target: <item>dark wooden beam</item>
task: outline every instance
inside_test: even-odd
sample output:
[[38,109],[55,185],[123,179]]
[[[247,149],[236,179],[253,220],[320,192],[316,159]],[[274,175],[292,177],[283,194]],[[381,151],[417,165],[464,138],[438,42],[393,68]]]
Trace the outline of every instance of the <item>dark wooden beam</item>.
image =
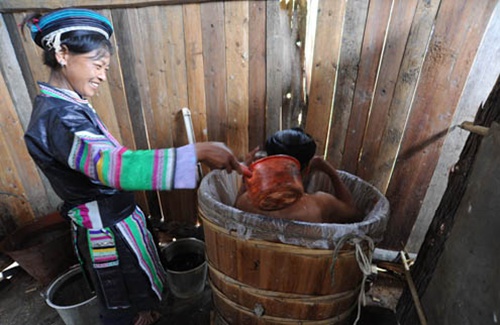
[[[218,2],[221,1],[205,0],[67,0],[63,1],[57,0],[40,0],[36,1],[30,0],[2,0],[0,3],[0,13],[11,12],[38,11],[44,11],[69,7],[80,7],[96,9],[127,8],[135,8],[159,5],[174,5],[195,3]],[[225,0],[228,1],[240,1],[238,0]],[[256,0],[260,2],[265,0]]]

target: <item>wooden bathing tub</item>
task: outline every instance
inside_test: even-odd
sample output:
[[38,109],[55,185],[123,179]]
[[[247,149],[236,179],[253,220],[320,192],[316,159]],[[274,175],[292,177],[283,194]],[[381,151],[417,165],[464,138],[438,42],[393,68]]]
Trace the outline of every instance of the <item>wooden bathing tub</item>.
[[[228,174],[224,171],[213,171],[204,178],[198,191],[200,215],[204,231],[210,283],[213,293],[214,306],[220,323],[239,325],[250,324],[352,324],[364,278],[362,269],[370,266],[360,263],[363,254],[370,262],[374,242],[381,241],[389,214],[388,200],[375,188],[357,177],[344,172],[338,172],[352,192],[359,207],[365,211],[366,217],[362,222],[351,224],[317,224],[277,219],[244,212],[232,207],[242,179],[236,173]],[[308,192],[320,190],[333,192],[333,187],[325,174],[317,174],[307,188]]]

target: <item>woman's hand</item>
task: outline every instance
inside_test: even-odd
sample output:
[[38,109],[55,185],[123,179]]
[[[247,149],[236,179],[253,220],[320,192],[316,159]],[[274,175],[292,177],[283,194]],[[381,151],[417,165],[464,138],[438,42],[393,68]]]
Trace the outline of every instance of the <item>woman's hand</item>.
[[212,169],[225,169],[229,174],[234,170],[240,174],[246,176],[251,177],[252,173],[245,165],[239,163],[237,159],[233,154],[231,150],[224,144],[220,142],[201,142],[195,144],[196,152],[198,161],[202,162]]

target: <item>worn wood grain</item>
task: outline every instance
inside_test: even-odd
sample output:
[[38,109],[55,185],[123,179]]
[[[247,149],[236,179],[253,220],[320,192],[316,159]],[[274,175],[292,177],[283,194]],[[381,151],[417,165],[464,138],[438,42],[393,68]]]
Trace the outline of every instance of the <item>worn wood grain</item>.
[[[136,149],[149,149],[150,147],[146,124],[146,117],[143,108],[149,106],[147,91],[144,81],[141,84],[140,80],[144,80],[143,75],[145,71],[144,62],[144,57],[141,48],[140,38],[135,37],[141,33],[137,28],[139,21],[137,15],[137,10],[133,9],[126,10],[118,9],[112,11],[113,22],[121,27],[121,32],[116,34],[116,38],[119,49],[118,53],[121,64],[121,70],[124,81],[124,88],[127,100],[130,118],[132,125]],[[147,198],[147,205],[143,205],[142,207],[146,214],[159,218],[162,216],[158,199],[157,193],[148,191],[143,193]]]
[[494,86],[497,78],[500,74],[500,67],[495,60],[489,58],[500,57],[500,14],[500,3],[498,3],[493,13],[470,72],[452,121],[452,127],[446,137],[438,162],[418,216],[406,246],[408,252],[417,253],[424,239],[427,230],[442,197],[445,191],[449,174],[458,160],[461,149],[462,150],[468,136],[469,132],[454,126],[466,121],[473,121],[478,108],[485,102]]
[[362,144],[362,151],[360,155],[356,174],[366,180],[371,181],[378,172],[376,168],[375,162],[379,154],[380,143],[382,143],[383,133],[387,126],[387,118],[394,92],[410,31],[418,0],[395,0],[392,10],[391,17],[387,33],[387,38],[377,78],[377,82],[372,101],[367,125]]
[[265,122],[266,138],[281,129],[281,125],[282,89],[283,65],[283,41],[280,35],[280,8],[278,0],[273,2],[268,2],[266,6],[266,107]]
[[[125,90],[125,81],[122,73],[120,55],[121,48],[117,46],[116,32],[111,36],[111,41],[114,47],[115,52],[111,59],[109,71],[107,75],[107,82],[109,85],[109,89],[117,119],[119,133],[121,137],[122,144],[131,149],[137,149],[133,132],[132,123]],[[113,22],[111,11],[103,11],[104,14]]]
[[228,104],[227,143],[229,147],[240,161],[243,161],[247,152],[248,144],[248,116],[249,98],[248,94],[249,74],[249,6],[248,2],[227,2],[225,6],[226,61],[227,71],[227,96]]
[[[13,103],[16,108],[16,110],[23,128],[25,131],[31,115],[31,101],[18,59],[10,34],[3,16],[0,16],[0,45],[0,55],[3,59],[0,62],[0,72],[4,75],[4,79],[11,95]],[[18,33],[14,33],[15,36]]]
[[[13,217],[15,221],[19,226],[24,224],[53,210],[47,199],[45,190],[41,181],[34,163],[30,156],[24,143],[22,126],[17,115],[3,76],[4,75],[0,74],[0,107],[2,107],[2,114],[0,114],[0,140],[2,144],[0,147],[0,161],[3,168],[2,169],[0,180],[1,192],[11,194],[10,196],[0,195],[1,202],[8,202],[5,207],[13,211]],[[24,198],[20,200],[15,198]]]
[[[50,72],[49,68],[43,64],[43,53],[42,49],[37,46],[32,40],[27,31],[25,36],[27,37],[19,36],[22,41],[20,45],[26,55],[28,65],[25,69],[31,73],[31,78],[35,83],[39,81],[46,82],[48,81]],[[14,19],[10,23],[20,24],[24,19],[24,15],[20,14],[13,14]],[[19,29],[14,26],[10,27],[10,31],[15,30],[17,34],[20,32]],[[37,85],[35,84],[33,89],[35,94],[38,94],[39,90]]]
[[207,111],[207,134],[208,140],[225,142],[227,138],[227,110],[226,77],[225,39],[224,26],[224,10],[223,3],[208,3],[206,4],[201,4],[202,30],[203,49],[205,76],[205,83]]
[[[8,33],[8,36],[15,52],[14,56],[18,63],[22,74],[22,79],[24,79],[25,86],[29,94],[29,99],[34,99],[38,92],[36,83],[31,72],[27,54],[23,49],[24,48],[23,41],[25,37],[29,37],[27,28],[20,28],[14,14],[5,14],[1,14],[4,21],[6,30],[3,30],[2,33]],[[2,57],[8,60],[13,60],[5,56]],[[15,96],[17,95],[13,95],[14,102],[16,101]],[[6,44],[4,51],[9,47]],[[6,35],[1,37],[7,37]]]
[[195,140],[199,142],[207,141],[206,106],[204,72],[203,48],[200,5],[196,4],[192,4],[183,6],[186,61],[187,84],[188,96],[188,107],[191,113],[193,126],[195,135]]
[[[146,127],[148,134],[149,143],[151,148],[158,148],[172,140],[171,130],[172,128],[172,121],[166,118],[167,103],[166,78],[166,63],[167,51],[165,40],[167,36],[164,29],[167,23],[163,8],[156,6],[137,9],[137,21],[133,27],[141,34],[139,43],[142,47],[137,50],[144,59],[141,63],[145,69],[144,73],[140,75],[139,83],[145,85],[142,89],[141,98],[148,97],[147,104],[143,106],[143,113],[146,118]],[[144,46],[148,46],[149,50],[144,52]],[[161,21],[161,23],[153,23],[156,21]]]
[[[189,21],[191,17],[183,17],[183,10],[182,6],[177,5],[175,6],[162,6],[158,8],[158,12],[157,21],[163,21],[159,34],[162,40],[157,40],[159,44],[163,44],[161,48],[157,51],[163,63],[151,65],[154,68],[162,67],[158,73],[163,75],[162,77],[165,81],[165,88],[158,88],[157,96],[163,100],[164,104],[157,107],[160,119],[157,123],[157,133],[169,138],[162,139],[158,142],[160,147],[173,146],[175,142],[173,138],[174,132],[179,128],[184,129],[184,123],[178,123],[174,117],[184,108],[188,106],[188,86],[186,66],[186,55],[184,31],[185,24],[184,19],[185,18]],[[194,224],[197,212],[195,191],[191,190],[184,191],[160,192],[163,214],[166,221],[184,221]]]
[[55,9],[69,7],[81,7],[97,9],[102,8],[134,8],[161,5],[173,5],[193,3],[200,3],[214,1],[212,0],[132,0],[66,0],[63,2],[59,0],[39,0],[35,2],[32,0],[4,0],[0,2],[0,12],[24,11],[33,10],[42,10]]
[[249,151],[258,146],[262,148],[265,140],[265,129],[264,124],[265,118],[266,96],[266,33],[266,2],[258,1],[254,1],[249,4],[249,70],[248,92],[249,100],[248,125],[248,148],[245,148]]
[[387,117],[387,122],[382,137],[378,156],[376,157],[375,166],[376,172],[371,178],[371,182],[378,188],[385,193],[390,180],[393,168],[402,139],[408,115],[411,109],[415,92],[420,75],[422,64],[425,58],[427,47],[433,28],[437,12],[439,8],[441,0],[434,0],[427,3],[423,2],[419,2],[414,16],[402,63],[399,72],[398,78]]
[[[423,65],[420,81],[397,160],[391,182],[388,187],[387,196],[390,202],[394,202],[387,229],[391,236],[386,238],[382,244],[385,248],[400,249],[405,245],[416,218],[439,156],[444,136],[447,132],[471,65],[496,2],[492,0],[485,2],[483,6],[477,6],[467,1],[457,1],[443,0],[440,7],[433,37],[429,45],[429,53]],[[468,42],[462,42],[465,34]]]
[[[96,109],[107,108],[112,111],[102,114],[107,125],[125,145],[139,149],[175,144],[171,132],[179,126],[172,117],[183,105],[191,109],[197,141],[214,140],[229,143],[240,154],[263,142],[267,135],[281,128],[290,126],[296,117],[291,100],[285,94],[298,88],[293,79],[299,72],[294,61],[289,61],[288,50],[294,46],[296,32],[289,23],[296,24],[293,2],[284,3],[281,9],[279,1],[191,1],[180,3],[172,1],[104,1],[94,5],[111,19],[116,29],[112,41],[116,46],[108,83],[94,100]],[[453,66],[445,59],[441,59],[453,72],[448,72],[445,68],[435,69],[435,78],[427,67],[425,78],[421,73],[429,58],[437,60],[439,56],[426,55],[426,48],[445,50],[443,57],[447,58],[448,52],[459,53],[482,36],[484,30],[476,30],[483,18],[465,19],[448,8],[455,5],[458,12],[470,10],[464,1],[442,4],[440,0],[418,1],[414,17],[404,12],[413,1],[375,1],[361,0],[337,1],[315,0],[309,2],[308,31],[312,31],[299,46],[305,46],[306,60],[303,67],[306,75],[303,81],[304,96],[311,104],[311,115],[307,116],[307,106],[304,111],[305,130],[313,130],[329,160],[340,169],[352,168],[386,193],[390,180],[418,187],[426,183],[425,175],[413,166],[433,172],[434,166],[425,160],[412,160],[410,169],[396,166],[398,152],[402,161],[413,154],[419,156],[431,143],[431,152],[436,162],[439,152],[433,146],[443,139],[455,110],[461,81],[455,75],[467,76],[473,61],[483,60],[472,55],[455,57]],[[48,69],[42,65],[41,52],[27,36],[25,40],[17,27],[24,15],[52,2],[42,0],[31,10],[15,10],[2,14],[6,25],[2,32],[8,34],[31,100],[38,92],[35,80],[48,80]],[[230,17],[225,5],[238,6],[248,4],[248,83],[235,93],[230,76],[238,49],[234,48],[236,36],[226,38],[225,24]],[[405,190],[391,198],[392,209],[417,212],[423,203],[409,190]],[[21,94],[14,85],[18,80],[10,77],[6,80],[11,98],[22,122],[30,108],[17,102]],[[152,209],[149,214],[159,218],[169,214],[161,212],[156,192],[147,192]],[[444,26],[449,39],[437,44],[429,43],[430,35],[440,31],[436,26]],[[232,100],[240,92],[249,99],[245,113],[235,109]],[[444,129],[434,129],[442,125],[416,117],[428,114],[430,119],[436,118],[438,105],[442,113]],[[71,4],[90,5],[92,1],[53,1],[54,8]],[[407,21],[412,21],[402,60],[398,59],[407,28]],[[319,94],[330,103],[321,102],[325,109],[314,108],[315,94]],[[489,1],[476,4],[476,10],[493,10]],[[243,130],[247,133],[241,140],[229,135]],[[399,229],[387,230],[386,237],[399,236]],[[0,4],[32,4],[26,0],[9,1]],[[390,8],[392,2],[394,11],[391,20],[383,8]],[[1,59],[4,67],[15,61],[12,57]],[[422,139],[404,135],[406,128],[411,135],[421,132]],[[310,63],[329,62],[322,70]],[[331,78],[332,86],[318,83],[326,78]],[[248,114],[247,121],[238,117],[234,121],[235,114]],[[342,12],[323,9],[342,6]],[[448,74],[449,83],[443,88],[443,77]],[[411,231],[410,222],[399,225]],[[326,18],[336,24],[322,24]],[[314,38],[321,35],[323,40],[315,43]],[[384,36],[388,22],[389,26],[386,42]],[[383,47],[383,57],[375,54]],[[462,29],[454,27],[460,20]],[[361,165],[355,166],[361,156]],[[423,110],[424,102],[430,106]],[[405,182],[409,174],[412,181]]]
[[355,88],[353,104],[348,126],[348,132],[345,141],[345,150],[342,159],[341,168],[351,173],[355,173],[362,146],[362,142],[369,114],[379,70],[380,61],[384,50],[387,28],[393,3],[393,1],[370,1],[368,12],[368,18],[366,22],[361,54],[362,59],[359,65],[358,76]]
[[[22,127],[22,131],[26,130],[29,122],[32,110],[32,99],[36,94],[36,87],[31,75],[24,51],[20,50],[22,42],[19,31],[13,15],[9,14],[0,17],[0,45],[0,70],[3,75],[7,87],[14,107]],[[48,210],[55,210],[60,203],[60,199],[56,195],[47,179],[43,175],[39,169],[38,172],[43,186],[46,190],[47,200]]]
[[140,32],[132,26],[138,25],[137,10],[125,10],[120,9],[112,11],[112,15],[113,21],[116,25],[121,26],[121,32],[115,34],[118,47],[117,55],[119,56],[121,73],[124,81],[124,90],[127,97],[127,102],[130,118],[134,132],[134,139],[137,149],[149,149],[149,142],[146,130],[145,116],[142,109],[145,104],[143,102],[141,88],[145,86],[139,82],[141,76],[141,72],[145,70],[142,52],[136,48],[141,46],[139,40],[136,36]]
[[342,28],[345,11],[345,2],[341,1],[320,1],[318,6],[314,53],[314,59],[312,65],[310,90],[306,123],[306,131],[315,139],[317,146],[317,153],[323,155],[328,145],[327,141],[329,129],[331,122],[334,89],[337,79],[338,65],[341,43]]
[[342,35],[342,45],[340,55],[337,82],[334,97],[334,106],[328,142],[326,157],[333,166],[340,166],[345,149],[344,145],[348,130],[348,125],[354,99],[354,93],[361,56],[361,51],[365,25],[367,18],[369,0],[356,0],[347,2]]
[[[186,55],[184,31],[185,26],[182,6],[179,5],[175,6],[162,6],[160,12],[160,19],[164,20],[163,28],[165,47],[164,53],[165,57],[165,67],[166,89],[159,89],[161,95],[166,96],[166,108],[162,115],[162,128],[167,128],[170,122],[172,131],[179,127],[184,127],[183,124],[178,125],[174,123],[174,117],[182,108],[188,106],[189,101],[186,65]],[[168,146],[174,145],[172,139],[167,140],[163,139]],[[161,143],[162,147],[167,145]],[[185,18],[190,20],[190,16]]]

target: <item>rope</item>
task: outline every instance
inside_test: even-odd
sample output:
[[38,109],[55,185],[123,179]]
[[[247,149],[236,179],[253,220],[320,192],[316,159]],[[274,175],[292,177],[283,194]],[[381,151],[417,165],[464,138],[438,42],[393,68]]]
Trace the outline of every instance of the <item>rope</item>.
[[[366,235],[348,234],[344,236],[335,244],[335,248],[333,254],[332,264],[330,268],[331,278],[331,285],[334,286],[335,267],[338,257],[338,255],[341,249],[346,243],[355,246],[355,255],[359,268],[363,274],[363,277],[360,290],[358,297],[358,307],[356,319],[352,325],[356,325],[360,318],[361,312],[361,304],[366,305],[365,287],[366,279],[371,273],[371,266],[374,247],[373,239]],[[364,253],[362,245],[365,240],[368,244],[369,248],[368,254]]]

